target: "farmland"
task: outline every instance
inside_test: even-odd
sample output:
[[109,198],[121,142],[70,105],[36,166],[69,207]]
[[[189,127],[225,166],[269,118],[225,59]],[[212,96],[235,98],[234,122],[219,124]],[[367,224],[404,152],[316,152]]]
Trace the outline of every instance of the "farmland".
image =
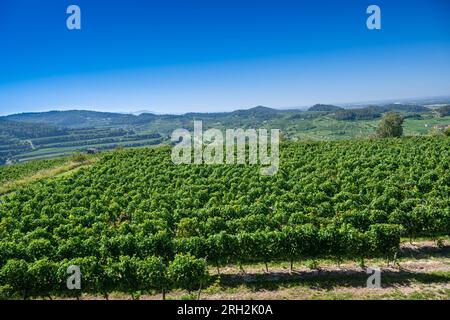
[[246,110],[218,113],[189,113],[182,115],[158,115],[147,113],[138,115],[83,111],[55,111],[40,113],[27,113],[0,117],[0,164],[22,162],[68,156],[76,152],[85,152],[91,148],[99,152],[114,149],[118,147],[143,147],[170,144],[170,136],[175,129],[182,128],[192,130],[193,120],[202,120],[205,128],[216,128],[222,130],[229,128],[255,128],[280,129],[286,139],[292,140],[329,141],[367,138],[373,136],[382,114],[388,111],[400,112],[405,119],[404,132],[406,136],[429,135],[435,125],[450,123],[450,116],[422,106],[402,105],[374,106],[356,109],[344,109],[339,107],[318,105],[306,110],[294,109],[280,110],[264,107],[257,107]]
[[0,184],[4,184],[11,181],[17,180],[23,177],[31,175],[41,170],[49,169],[49,168],[63,164],[67,160],[63,158],[58,158],[50,160],[33,161],[26,163],[20,164],[13,166],[0,166]]
[[[47,177],[19,187],[0,198],[0,279],[2,296],[20,298],[56,296],[61,297],[84,294],[103,297],[118,293],[137,298],[142,295],[172,295],[178,291],[191,293],[203,288],[207,295],[218,294],[215,285],[224,286],[231,290],[228,273],[236,274],[237,285],[246,283],[245,276],[261,269],[267,275],[285,270],[280,283],[299,283],[294,274],[305,272],[304,266],[317,271],[321,266],[366,266],[370,263],[383,264],[395,268],[407,263],[403,241],[429,239],[434,247],[432,256],[442,259],[442,265],[428,274],[415,276],[419,283],[448,283],[448,246],[445,241],[450,233],[450,141],[448,137],[407,137],[398,139],[359,139],[339,141],[301,142],[285,141],[281,146],[280,170],[274,177],[259,176],[258,165],[175,165],[171,162],[170,147],[146,148],[117,150],[98,155],[98,161],[60,176]],[[83,271],[83,291],[70,291],[65,287],[68,265],[78,265]],[[395,273],[387,278],[389,283],[396,283],[409,275]],[[261,287],[271,287],[263,280]]]

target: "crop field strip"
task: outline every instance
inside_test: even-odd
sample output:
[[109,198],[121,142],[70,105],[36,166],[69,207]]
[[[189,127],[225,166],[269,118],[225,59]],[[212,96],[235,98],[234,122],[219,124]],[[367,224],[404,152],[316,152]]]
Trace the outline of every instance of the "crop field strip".
[[89,156],[82,154],[74,154],[73,156],[64,158],[59,158],[48,160],[37,160],[11,166],[4,166],[0,167],[0,195],[3,195],[12,192],[20,187],[24,187],[43,179],[52,178],[59,175],[68,173],[81,167],[91,165],[100,159],[99,157],[93,155]]
[[191,113],[183,115],[165,115],[141,114],[140,116],[82,111],[53,112],[30,114],[22,114],[0,117],[0,164],[27,161],[69,155],[75,152],[83,152],[90,148],[95,148],[101,151],[113,149],[117,147],[139,147],[149,145],[168,144],[171,132],[178,128],[192,128],[192,120],[203,120],[205,128],[213,127],[223,130],[227,128],[275,128],[281,130],[286,139],[294,140],[328,141],[367,138],[372,137],[383,113],[389,110],[400,112],[405,119],[404,128],[405,135],[428,135],[435,125],[449,124],[450,120],[447,106],[440,113],[435,110],[421,106],[392,104],[387,106],[373,106],[357,109],[344,109],[334,106],[321,105],[313,106],[310,111],[294,110],[279,110],[263,107],[220,113]]
[[[5,158],[21,162],[70,155],[76,152],[84,152],[90,148],[95,148],[100,151],[113,149],[122,146],[127,147],[148,146],[160,144],[164,140],[159,133],[147,132],[140,132],[136,133],[133,129],[124,129],[120,127],[110,126],[91,128],[67,129],[68,128],[54,129],[60,131],[49,131],[41,130],[38,123],[36,128],[31,128],[36,131],[20,133],[25,137],[0,137],[0,158]],[[26,123],[27,126],[34,125]]]

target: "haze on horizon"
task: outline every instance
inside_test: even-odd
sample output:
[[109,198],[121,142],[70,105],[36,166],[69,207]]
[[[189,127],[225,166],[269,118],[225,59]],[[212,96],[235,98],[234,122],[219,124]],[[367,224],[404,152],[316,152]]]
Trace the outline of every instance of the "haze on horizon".
[[[64,1],[40,3],[21,0],[8,0],[0,2],[0,115],[27,112],[80,109],[115,112],[146,110],[158,113],[173,113],[231,111],[261,105],[278,108],[290,108],[321,103],[342,103],[450,95],[450,3],[445,0],[390,1],[382,0],[376,1],[382,11],[382,29],[373,31],[366,29],[366,9],[371,1],[290,1],[286,0],[246,1],[167,0],[149,1],[140,0],[118,1]],[[82,13],[82,31],[69,31],[65,26],[66,8],[73,2],[80,6]]]

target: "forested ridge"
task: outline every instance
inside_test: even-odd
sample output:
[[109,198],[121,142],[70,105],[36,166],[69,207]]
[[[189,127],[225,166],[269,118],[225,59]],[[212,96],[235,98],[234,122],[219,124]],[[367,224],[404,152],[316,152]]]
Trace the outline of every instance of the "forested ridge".
[[18,296],[74,295],[78,293],[66,289],[67,269],[69,265],[79,265],[83,274],[82,292],[107,295],[111,291],[130,292],[162,292],[174,287],[194,291],[207,282],[207,265],[219,268],[227,264],[241,264],[251,262],[296,261],[323,257],[358,260],[362,265],[367,257],[394,259],[402,237],[438,237],[450,234],[450,139],[445,137],[382,139],[303,143],[285,142],[281,145],[280,168],[276,176],[259,176],[258,166],[244,165],[173,165],[169,147],[121,150],[105,154],[99,162],[68,175],[41,181],[2,197],[0,207],[0,294],[7,297]]

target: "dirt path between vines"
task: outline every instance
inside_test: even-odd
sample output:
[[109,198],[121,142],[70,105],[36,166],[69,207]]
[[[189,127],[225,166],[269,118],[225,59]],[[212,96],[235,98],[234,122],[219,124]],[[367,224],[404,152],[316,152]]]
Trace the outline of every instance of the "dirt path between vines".
[[[394,272],[450,272],[450,242],[447,240],[443,242],[443,247],[439,248],[434,241],[423,241],[416,243],[402,243],[395,267],[391,261],[389,267],[386,266],[386,261],[379,259],[368,259],[365,263],[367,267],[378,267],[385,271]],[[359,273],[366,270],[356,265],[354,261],[341,262],[338,267],[337,262],[331,261],[319,261],[317,269],[312,269],[302,265],[294,264],[294,273],[289,272],[289,263],[272,265],[269,262],[269,273],[266,272],[264,264],[244,265],[245,274],[243,274],[237,266],[227,266],[220,269],[220,275],[241,277],[244,282],[250,280],[251,277],[256,277],[260,275],[270,276],[272,274],[277,275],[311,275],[315,276],[320,275],[325,275],[334,272],[344,274],[352,274]],[[211,268],[209,273],[214,274],[217,272],[215,268]]]
[[[406,242],[402,244],[397,265],[387,267],[384,260],[368,260],[366,265],[379,268],[381,272],[381,288],[367,288],[367,279],[370,275],[366,273],[366,269],[360,267],[354,262],[342,263],[339,268],[334,262],[320,261],[320,269],[312,270],[298,264],[294,272],[290,273],[287,263],[281,264],[269,265],[269,273],[266,274],[264,265],[254,265],[244,266],[246,273],[242,274],[237,266],[229,266],[221,269],[220,277],[214,274],[215,269],[211,268],[210,272],[215,281],[212,285],[204,290],[201,295],[201,299],[250,300],[263,300],[286,299],[294,300],[319,299],[433,299],[450,300],[450,243],[445,240],[444,247],[440,249],[433,241],[423,241],[412,245]],[[167,299],[178,299],[195,298],[182,291],[173,291],[167,295]],[[144,295],[139,298],[143,300],[161,299],[161,294],[155,295]],[[118,294],[112,294],[109,299],[130,299],[128,295]],[[82,299],[102,299],[102,297],[87,296]]]

